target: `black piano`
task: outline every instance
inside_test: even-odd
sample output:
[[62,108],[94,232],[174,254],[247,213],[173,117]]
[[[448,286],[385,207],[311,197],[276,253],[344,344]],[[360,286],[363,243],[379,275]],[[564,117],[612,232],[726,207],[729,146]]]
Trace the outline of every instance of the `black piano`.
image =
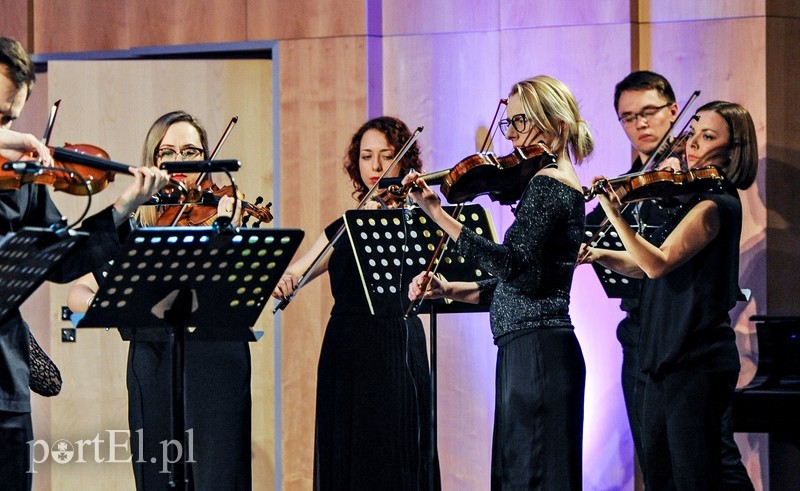
[[732,413],[734,432],[769,433],[769,481],[771,490],[800,489],[800,316],[753,316],[750,320],[756,323],[756,330],[759,356],[756,374],[747,386],[737,389],[732,399]]

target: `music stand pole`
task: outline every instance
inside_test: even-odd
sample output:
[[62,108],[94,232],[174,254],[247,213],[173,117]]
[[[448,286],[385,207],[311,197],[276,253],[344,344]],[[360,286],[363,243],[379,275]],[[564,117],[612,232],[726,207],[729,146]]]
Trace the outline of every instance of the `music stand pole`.
[[438,404],[437,397],[437,308],[435,303],[430,302],[430,369],[431,385],[430,389],[431,395],[430,441],[429,484],[429,490],[435,490],[436,481],[435,477],[438,466],[436,464],[438,460],[437,409]]
[[182,454],[179,458],[172,454],[171,458],[169,483],[170,487],[178,489],[187,489],[189,485],[188,464],[183,453],[188,448],[185,433],[186,419],[186,384],[185,355],[186,329],[189,325],[191,309],[191,293],[183,288],[178,294],[172,306],[165,313],[165,320],[173,326],[169,333],[168,340],[168,347],[170,355],[171,371],[170,383],[171,391],[170,434],[173,442],[182,442],[180,449]]
[[[158,329],[167,329],[167,341],[170,354],[170,435],[176,448],[168,457],[170,466],[170,487],[179,489],[190,487],[191,475],[186,457],[192,451],[187,445],[185,342],[256,341],[258,337],[252,329],[270,298],[271,293],[294,255],[304,234],[301,230],[281,229],[235,229],[222,231],[211,227],[191,227],[165,228],[138,228],[130,234],[78,327],[116,327],[136,330],[140,340],[152,340],[147,337]],[[136,337],[123,335],[124,339],[135,341]],[[197,465],[214,465],[203,461]]]

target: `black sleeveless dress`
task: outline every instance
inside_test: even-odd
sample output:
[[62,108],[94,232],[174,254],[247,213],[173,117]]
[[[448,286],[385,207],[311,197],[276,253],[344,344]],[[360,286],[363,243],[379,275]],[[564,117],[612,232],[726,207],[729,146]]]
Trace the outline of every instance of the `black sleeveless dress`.
[[[322,345],[318,368],[316,414],[314,482],[317,490],[428,490],[429,465],[431,461],[429,448],[430,400],[430,378],[424,330],[418,317],[403,320],[402,299],[406,298],[407,285],[403,285],[396,307],[390,315],[374,316],[370,314],[349,240],[341,240],[335,245],[329,264],[331,290],[335,301]],[[342,218],[325,229],[329,239],[342,224]]]

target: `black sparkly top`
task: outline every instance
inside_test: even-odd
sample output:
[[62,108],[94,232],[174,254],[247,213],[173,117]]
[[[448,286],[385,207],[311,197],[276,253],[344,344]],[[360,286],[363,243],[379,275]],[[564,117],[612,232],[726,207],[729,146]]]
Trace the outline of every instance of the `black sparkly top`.
[[515,220],[506,233],[502,244],[495,244],[464,227],[456,244],[460,253],[493,275],[493,278],[479,281],[481,303],[490,303],[491,328],[496,342],[501,336],[526,329],[546,327],[571,327],[569,312],[570,290],[577,257],[582,238],[584,225],[584,199],[581,192],[549,176],[540,175],[532,178],[515,211]]

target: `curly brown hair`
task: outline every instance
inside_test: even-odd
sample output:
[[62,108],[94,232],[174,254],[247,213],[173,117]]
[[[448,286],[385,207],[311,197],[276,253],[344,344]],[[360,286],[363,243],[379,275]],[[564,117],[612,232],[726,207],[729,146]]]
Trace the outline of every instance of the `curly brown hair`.
[[[363,124],[353,136],[344,160],[344,169],[352,181],[354,189],[352,195],[357,201],[361,201],[369,189],[361,179],[359,163],[360,159],[360,146],[363,135],[370,129],[378,130],[385,135],[390,145],[397,151],[411,138],[411,132],[404,122],[396,118],[388,116],[382,116],[370,120]],[[411,169],[421,172],[422,166],[419,145],[415,142],[409,149],[399,163],[400,169],[400,175],[404,175]]]

